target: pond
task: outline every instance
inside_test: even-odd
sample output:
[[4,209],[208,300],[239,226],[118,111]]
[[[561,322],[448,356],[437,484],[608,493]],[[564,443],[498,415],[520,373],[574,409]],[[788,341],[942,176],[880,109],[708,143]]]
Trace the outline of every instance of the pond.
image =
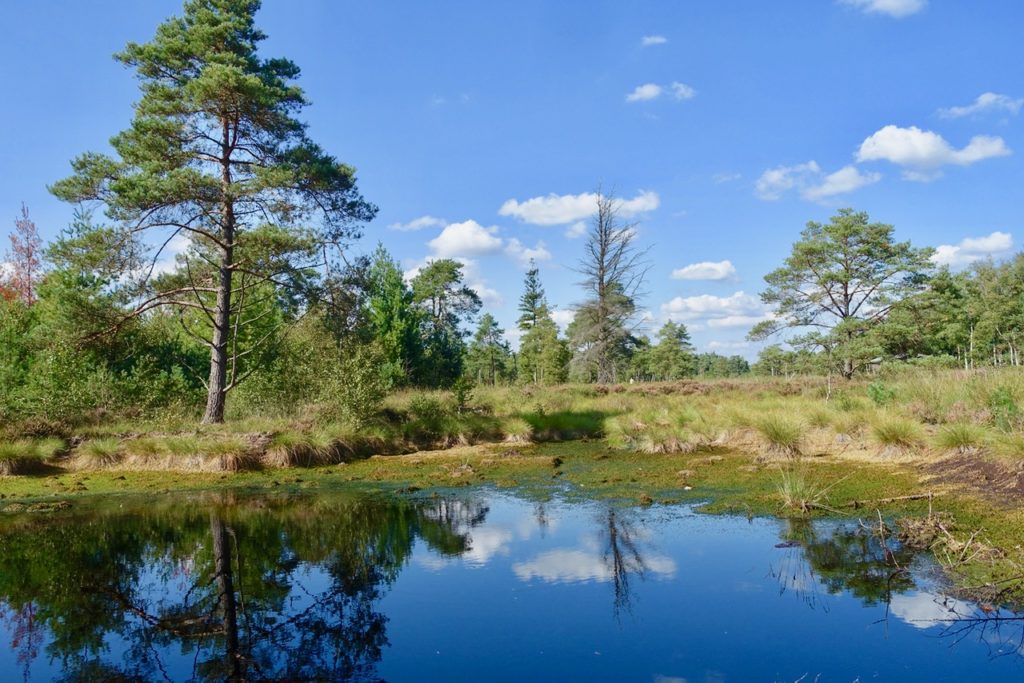
[[250,496],[217,493],[138,500],[129,498],[45,515],[9,514],[0,519],[0,679],[89,681],[324,680],[604,680],[664,683],[712,681],[910,681],[1021,680],[1024,673],[1021,620],[1013,614],[943,596],[932,562],[875,535],[854,520],[816,522],[702,515],[685,506],[624,507],[606,502],[525,499],[486,488],[435,495],[343,489],[329,492]]

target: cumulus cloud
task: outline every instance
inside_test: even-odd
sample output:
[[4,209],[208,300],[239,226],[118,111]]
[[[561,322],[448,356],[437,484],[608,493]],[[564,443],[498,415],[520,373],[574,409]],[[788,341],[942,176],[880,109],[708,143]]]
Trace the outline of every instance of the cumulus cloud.
[[[564,225],[588,219],[596,212],[598,194],[592,193],[561,195],[551,194],[544,196],[531,198],[520,202],[514,199],[507,200],[499,209],[499,215],[516,217],[527,223],[546,226],[555,225]],[[617,200],[618,215],[623,218],[630,218],[657,209],[660,204],[659,196],[654,192],[641,190],[633,199]]]
[[673,270],[671,275],[672,279],[685,280],[698,280],[719,281],[734,278],[737,272],[730,260],[724,260],[717,262],[702,262],[691,264],[681,268]]
[[905,128],[893,125],[887,125],[864,140],[857,153],[857,161],[886,160],[904,167],[903,177],[911,180],[926,181],[941,176],[941,167],[947,165],[967,166],[985,159],[1009,155],[1011,151],[1000,137],[980,135],[972,137],[966,146],[957,150],[940,135],[932,131],[926,131],[914,126]]
[[955,245],[939,245],[930,259],[937,265],[942,266],[959,267],[967,265],[975,261],[1008,255],[1015,248],[1011,233],[996,231],[986,236],[965,238]]
[[647,36],[643,36],[641,40],[641,45],[645,47],[661,45],[668,43],[668,39],[661,35],[649,35]]
[[673,81],[668,86],[664,86],[653,83],[648,83],[638,86],[631,92],[627,94],[625,99],[628,103],[654,100],[666,93],[678,101],[691,99],[696,96],[697,92],[693,87],[678,81]]
[[1024,105],[1024,98],[1012,98],[1004,94],[985,92],[977,97],[972,104],[963,106],[956,106],[939,110],[939,115],[944,118],[954,119],[994,111],[1002,111],[1016,116]]
[[764,171],[755,183],[755,195],[765,200],[778,200],[786,191],[807,183],[804,178],[810,175],[821,174],[821,169],[815,161],[811,160],[807,163],[790,166],[780,166]]
[[487,254],[499,251],[503,245],[502,239],[496,236],[498,230],[497,226],[484,227],[471,219],[463,222],[450,224],[435,238],[428,242],[428,246],[440,257],[470,256]]
[[551,317],[563,332],[574,319],[575,315],[575,311],[571,309],[556,309],[551,312]]
[[874,172],[863,173],[854,166],[848,165],[833,173],[826,175],[820,184],[802,188],[801,194],[805,199],[816,201],[839,194],[851,192],[867,185],[877,183],[882,177],[880,173]]
[[866,13],[881,14],[896,18],[901,18],[912,15],[922,10],[927,4],[927,0],[839,0],[841,4],[856,8]]
[[781,166],[764,171],[755,184],[755,193],[757,197],[768,201],[779,200],[787,191],[797,190],[804,199],[811,201],[819,201],[840,194],[851,192],[865,186],[878,182],[882,176],[876,172],[863,173],[854,166],[849,165],[827,175],[815,161],[811,161],[805,163],[791,166]]
[[587,224],[583,221],[577,221],[566,228],[565,232],[565,236],[570,239],[575,239],[585,235],[587,228]]
[[442,227],[446,225],[446,221],[442,219],[427,215],[425,215],[405,223],[393,223],[387,226],[389,230],[404,231],[415,231],[428,228],[437,227]]
[[528,266],[531,261],[543,261],[550,260],[552,256],[546,247],[543,241],[539,241],[535,247],[531,248],[526,247],[517,238],[511,238],[508,243],[505,249],[506,253],[524,267]]
[[758,297],[749,295],[742,291],[738,291],[733,294],[725,297],[705,294],[687,297],[676,297],[661,306],[661,314],[667,319],[680,322],[702,321],[708,328],[721,328],[751,326],[770,317],[770,313]]
[[188,234],[179,233],[171,238],[162,249],[154,265],[152,272],[153,277],[173,272],[177,267],[177,257],[187,251],[191,244],[191,240]]

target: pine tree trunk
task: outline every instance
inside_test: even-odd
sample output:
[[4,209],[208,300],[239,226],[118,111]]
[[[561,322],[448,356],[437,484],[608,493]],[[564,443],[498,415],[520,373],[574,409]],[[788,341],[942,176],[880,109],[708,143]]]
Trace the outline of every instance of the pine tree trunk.
[[230,325],[235,222],[234,203],[231,194],[231,139],[229,123],[225,119],[222,125],[221,187],[221,233],[224,241],[221,247],[221,261],[219,266],[216,307],[214,313],[210,371],[208,383],[208,395],[206,409],[202,420],[203,424],[223,424],[228,386],[227,374]]
[[218,600],[224,634],[226,681],[239,681],[244,680],[241,664],[242,660],[239,644],[237,601],[233,581],[233,572],[230,540],[228,531],[222,520],[215,512],[211,512],[210,519],[215,567],[215,578],[219,596]]

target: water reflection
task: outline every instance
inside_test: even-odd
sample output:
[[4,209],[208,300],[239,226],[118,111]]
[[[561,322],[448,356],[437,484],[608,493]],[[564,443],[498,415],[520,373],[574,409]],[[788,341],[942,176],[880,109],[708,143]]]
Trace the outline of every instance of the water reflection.
[[[770,633],[776,620],[788,621],[793,643],[771,655],[812,658],[819,655],[820,622],[800,618],[787,605],[817,616],[871,609],[870,616],[849,621],[848,638],[863,638],[864,624],[892,618],[908,644],[922,631],[955,642],[981,642],[992,654],[1021,653],[1024,633],[1019,615],[946,597],[928,580],[913,552],[859,524],[820,523],[697,517],[684,510],[630,509],[608,504],[533,503],[472,491],[458,495],[415,498],[354,493],[241,499],[207,496],[55,516],[7,515],[0,519],[0,634],[9,648],[0,654],[0,678],[82,681],[349,680],[446,677],[486,678],[493,667],[502,666],[508,680],[539,672],[504,636],[508,630],[533,658],[548,651],[547,633],[556,633],[560,643],[602,656],[598,677],[627,672],[651,658],[651,675],[671,679],[680,660],[679,642],[693,642],[696,653],[710,658],[718,647],[730,653],[720,662],[708,662],[700,676],[748,661],[746,670],[732,670],[726,679],[760,678],[757,624]],[[464,653],[480,651],[483,669],[474,675],[462,660],[424,670],[423,653],[456,651],[465,641]],[[586,662],[575,662],[567,677],[585,676]],[[610,650],[622,647],[618,670]],[[501,641],[506,660],[493,647]]]
[[68,518],[57,524],[32,519],[0,536],[0,590],[3,618],[26,679],[47,632],[46,656],[58,660],[66,680],[309,680],[370,678],[385,646],[387,617],[375,608],[383,590],[394,581],[419,537],[440,555],[458,555],[469,548],[464,528],[481,523],[487,508],[479,504],[453,505],[446,501],[419,505],[350,495],[306,501],[309,505],[257,500],[243,506],[228,500],[206,500],[186,506],[119,516],[114,524],[107,515]]

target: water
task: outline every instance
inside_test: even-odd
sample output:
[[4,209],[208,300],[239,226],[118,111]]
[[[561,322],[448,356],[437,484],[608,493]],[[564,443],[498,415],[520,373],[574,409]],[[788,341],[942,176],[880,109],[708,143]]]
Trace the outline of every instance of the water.
[[1011,614],[941,596],[929,561],[866,533],[855,521],[813,523],[700,515],[685,507],[632,509],[599,502],[529,501],[487,490],[464,490],[449,496],[402,495],[354,490],[231,499],[221,494],[116,503],[110,508],[0,518],[0,679],[92,681],[215,680],[604,680],[664,683],[716,681],[913,681],[1023,680],[1022,622]]

